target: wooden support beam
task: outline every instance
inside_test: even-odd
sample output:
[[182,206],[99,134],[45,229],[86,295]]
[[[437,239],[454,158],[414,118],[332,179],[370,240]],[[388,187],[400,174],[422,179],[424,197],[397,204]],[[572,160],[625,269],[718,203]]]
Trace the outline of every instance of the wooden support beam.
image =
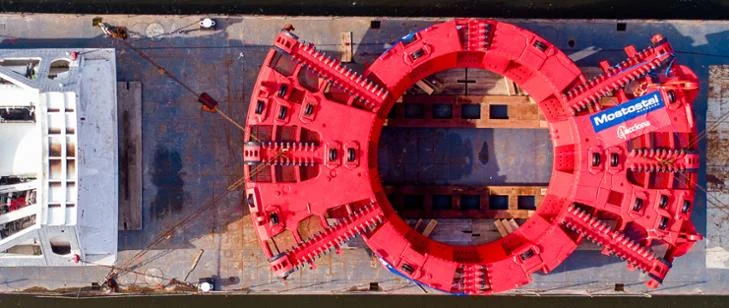
[[507,93],[506,94],[510,96],[519,95],[521,95],[520,91],[521,92],[513,81],[507,78],[503,78],[504,87],[505,87]]
[[494,224],[498,231],[500,236],[503,237],[507,236],[509,233],[505,227],[503,223],[503,220],[499,219],[495,219],[497,220],[494,220]]
[[429,84],[429,83],[424,80],[420,80],[416,82],[415,85],[416,86],[428,95],[432,95],[435,91],[435,88]]
[[430,235],[434,230],[438,223],[437,220],[431,219],[428,223],[424,229],[422,233],[424,236],[429,237]]
[[[455,128],[463,127],[476,128],[546,128],[547,124],[536,103],[519,87],[511,80],[496,74],[478,70],[453,69],[430,76],[415,83],[414,88],[421,91],[412,91],[402,97],[402,104],[397,103],[385,125],[399,127],[422,127]],[[416,118],[408,117],[403,111],[407,105],[415,105],[406,108],[422,108],[421,117]],[[583,73],[588,79],[602,73],[601,69],[594,67],[582,67]],[[617,105],[616,97],[606,97],[601,100],[601,104],[606,107]],[[438,87],[434,86],[434,80],[438,80]],[[418,95],[412,93],[423,93],[427,95]]]
[[340,44],[339,49],[341,53],[340,61],[344,63],[349,63],[353,61],[353,35],[351,31],[341,32],[340,37]]
[[[537,105],[532,102],[528,96],[510,96],[502,95],[480,96],[427,95],[403,96],[403,104],[397,103],[393,112],[384,125],[399,127],[445,127],[498,128],[546,128],[546,123],[540,113]],[[408,108],[422,108],[422,117],[416,118],[408,117],[403,111],[406,105],[416,105]]]
[[507,235],[512,233],[515,231],[520,227],[517,222],[513,219],[496,219],[495,221],[494,219],[494,224],[498,231],[500,236],[503,237],[507,236]]
[[418,88],[428,95],[440,94],[443,90],[444,86],[443,82],[439,79],[433,76],[417,81],[414,86]]
[[416,223],[413,228],[413,229],[417,231],[418,230],[419,230],[423,223],[423,220],[422,219],[418,219]]
[[502,225],[508,234],[510,234],[514,232],[515,228],[513,228],[513,226],[509,221],[508,219],[503,219],[502,221],[501,219]]
[[[529,217],[535,212],[535,208],[521,208],[518,203],[520,198],[529,197],[533,198],[535,207],[542,201],[546,190],[544,186],[436,186],[394,185],[385,187],[385,193],[390,197],[390,201],[403,218],[465,218],[478,219],[485,218],[508,219],[525,219]],[[423,203],[420,208],[405,207],[405,196],[414,196],[422,196]],[[434,204],[433,196],[450,196],[450,205]],[[496,208],[489,203],[497,198],[506,198],[506,208]],[[474,200],[478,200],[478,208],[463,208],[467,205],[461,204],[464,197],[472,207]],[[442,202],[444,198],[440,198],[438,202]],[[418,227],[423,223],[419,222]],[[422,199],[418,197],[413,199]]]
[[508,219],[507,221],[509,226],[512,231],[512,232],[519,228],[519,226],[517,222],[513,219]]

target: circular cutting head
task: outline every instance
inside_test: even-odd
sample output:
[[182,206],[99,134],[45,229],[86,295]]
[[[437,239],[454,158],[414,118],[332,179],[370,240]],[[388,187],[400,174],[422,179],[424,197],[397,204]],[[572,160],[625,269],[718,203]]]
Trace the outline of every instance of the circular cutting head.
[[[566,259],[585,236],[650,276],[652,286],[663,280],[674,256],[685,253],[698,238],[690,219],[698,161],[695,126],[690,105],[697,94],[697,77],[687,68],[676,64],[669,44],[664,38],[639,52],[627,47],[628,59],[611,67],[605,62],[603,74],[587,81],[572,61],[552,44],[533,33],[504,22],[480,19],[455,19],[403,37],[359,75],[286,31],[279,34],[263,65],[252,94],[243,152],[246,165],[246,203],[274,272],[284,278],[301,266],[315,265],[315,259],[329,250],[338,250],[345,241],[359,234],[386,267],[430,287],[453,293],[482,294],[505,291],[527,283],[534,271],[549,272]],[[534,215],[517,229],[499,240],[475,246],[455,246],[437,242],[417,232],[398,216],[386,196],[377,170],[377,145],[389,111],[406,90],[425,77],[452,68],[478,68],[505,76],[525,91],[538,106],[548,126],[554,151],[550,184]],[[656,256],[649,248],[657,241],[670,247],[663,256]]]

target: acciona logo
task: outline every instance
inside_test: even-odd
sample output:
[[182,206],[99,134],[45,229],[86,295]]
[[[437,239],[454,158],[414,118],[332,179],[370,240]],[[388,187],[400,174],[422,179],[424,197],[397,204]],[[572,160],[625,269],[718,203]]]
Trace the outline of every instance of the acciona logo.
[[620,125],[617,129],[617,137],[620,139],[626,140],[628,135],[637,131],[651,126],[651,124],[648,120],[643,122],[637,123],[629,127],[627,127],[624,125]]
[[665,106],[660,92],[657,91],[631,100],[619,105],[603,111],[590,117],[591,123],[595,131],[598,132],[622,123],[634,118]]

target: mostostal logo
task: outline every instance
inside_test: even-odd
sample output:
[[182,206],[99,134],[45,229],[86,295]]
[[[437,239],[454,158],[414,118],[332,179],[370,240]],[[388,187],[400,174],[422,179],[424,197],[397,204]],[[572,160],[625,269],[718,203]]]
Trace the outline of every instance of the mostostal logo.
[[665,105],[661,94],[658,90],[651,93],[638,97],[597,113],[590,116],[590,121],[595,132],[599,132],[615,126],[621,125],[625,131],[632,127],[626,126],[625,122],[664,107]]
[[623,125],[618,126],[617,131],[617,137],[620,139],[626,140],[628,135],[637,131],[648,127],[652,125],[649,121],[645,121],[643,122],[637,123],[629,127],[627,127]]

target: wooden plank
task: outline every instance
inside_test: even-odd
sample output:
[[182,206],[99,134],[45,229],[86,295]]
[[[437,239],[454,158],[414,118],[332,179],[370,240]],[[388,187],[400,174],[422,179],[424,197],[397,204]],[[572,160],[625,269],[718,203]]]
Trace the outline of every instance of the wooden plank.
[[515,230],[519,228],[519,226],[517,222],[513,219],[508,219],[507,221],[510,226],[512,230]]
[[353,42],[352,34],[351,30],[346,32],[341,32],[340,37],[340,44],[339,48],[341,53],[340,61],[344,63],[348,63],[352,62],[353,58],[353,48],[352,50]]
[[424,236],[429,237],[435,228],[437,226],[438,222],[437,220],[431,219],[428,223],[424,229],[422,233]]
[[502,225],[508,234],[509,234],[513,233],[515,229],[512,224],[509,223],[508,220],[502,220]]
[[422,219],[418,219],[413,228],[413,229],[417,231],[418,230],[419,230],[423,223],[423,220]]
[[503,81],[506,89],[507,95],[521,95],[520,91],[521,92],[513,81],[507,78],[503,78]]
[[416,82],[415,85],[428,95],[432,95],[435,91],[435,88],[430,85],[429,83],[424,80],[420,80]]
[[143,226],[142,221],[142,190],[143,186],[142,171],[142,85],[140,81],[117,82],[118,125],[119,133],[120,174],[119,215],[118,226],[119,230],[141,230]]
[[495,221],[494,219],[494,224],[496,227],[501,237],[504,237],[508,235],[507,229],[505,228],[502,220],[500,219],[496,219]]

